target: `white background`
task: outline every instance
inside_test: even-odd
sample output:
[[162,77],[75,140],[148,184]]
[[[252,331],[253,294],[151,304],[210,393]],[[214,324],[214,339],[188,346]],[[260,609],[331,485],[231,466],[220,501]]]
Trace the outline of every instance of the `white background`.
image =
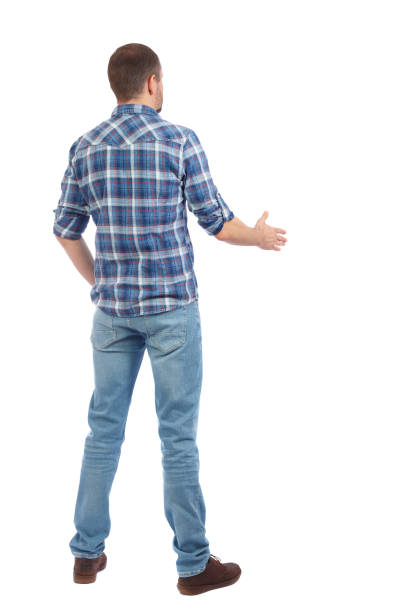
[[[2,342],[3,364],[1,550],[4,609],[101,611],[170,609],[228,610],[232,607],[289,612],[416,611],[416,579],[416,305],[416,6],[414,2],[358,1],[212,2],[23,2],[3,10],[2,31],[2,262]],[[171,530],[163,514],[161,461],[150,360],[146,353],[133,397],[122,454],[111,497],[112,532],[106,542],[108,565],[92,586],[72,583],[73,560],[68,543],[74,532],[72,521],[93,379],[90,331],[94,309],[88,283],[80,276],[51,231],[70,144],[109,115],[117,103],[107,81],[107,62],[116,47],[131,42],[147,43],[159,55],[164,71],[163,118],[195,129],[206,151],[215,185],[237,217],[252,227],[266,209],[269,224],[287,229],[288,245],[280,252],[228,245],[208,236],[188,214],[200,296],[204,359],[198,440],[201,464],[200,478],[207,509],[207,534],[213,555],[241,564],[242,575],[237,584],[192,598],[179,595]],[[94,254],[94,222],[84,236]]]

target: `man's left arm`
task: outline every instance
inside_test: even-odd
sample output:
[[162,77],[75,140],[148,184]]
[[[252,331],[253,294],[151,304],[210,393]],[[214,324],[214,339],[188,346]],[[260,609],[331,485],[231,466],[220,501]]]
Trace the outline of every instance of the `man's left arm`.
[[58,207],[54,210],[55,216],[53,228],[53,232],[80,273],[92,286],[95,282],[94,271],[94,259],[82,235],[88,224],[90,217],[89,207],[83,196],[77,179],[74,159],[78,140],[70,147],[68,165],[61,183],[61,197],[58,203]]

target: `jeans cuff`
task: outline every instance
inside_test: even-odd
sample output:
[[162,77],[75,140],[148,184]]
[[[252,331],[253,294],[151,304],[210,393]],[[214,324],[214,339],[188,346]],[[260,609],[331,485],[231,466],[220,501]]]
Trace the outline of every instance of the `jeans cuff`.
[[74,557],[80,558],[84,558],[91,559],[100,557],[101,555],[104,551],[103,551],[96,555],[80,553],[81,554],[72,553]]
[[185,571],[179,571],[178,574],[179,577],[188,577],[202,573],[205,569],[209,560],[210,556],[203,567],[197,568],[193,570]]

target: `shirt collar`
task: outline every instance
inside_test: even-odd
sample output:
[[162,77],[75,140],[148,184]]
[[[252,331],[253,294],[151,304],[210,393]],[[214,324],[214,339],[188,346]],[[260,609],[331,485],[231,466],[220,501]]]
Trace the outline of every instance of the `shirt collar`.
[[153,108],[147,105],[141,104],[126,103],[124,104],[119,104],[114,108],[110,117],[114,117],[123,114],[144,113],[152,115],[158,115],[159,113]]

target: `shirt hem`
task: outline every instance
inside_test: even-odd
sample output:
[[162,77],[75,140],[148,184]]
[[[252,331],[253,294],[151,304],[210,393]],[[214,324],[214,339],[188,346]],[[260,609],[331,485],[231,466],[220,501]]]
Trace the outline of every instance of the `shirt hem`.
[[121,313],[116,313],[113,309],[104,307],[96,303],[96,307],[106,314],[112,316],[119,318],[131,318],[133,317],[150,315],[173,310],[181,308],[189,304],[194,301],[198,301],[199,297],[197,294],[187,301],[181,301],[176,304],[169,305],[158,308],[151,309],[146,311],[142,308],[137,309],[132,312],[120,314]]

